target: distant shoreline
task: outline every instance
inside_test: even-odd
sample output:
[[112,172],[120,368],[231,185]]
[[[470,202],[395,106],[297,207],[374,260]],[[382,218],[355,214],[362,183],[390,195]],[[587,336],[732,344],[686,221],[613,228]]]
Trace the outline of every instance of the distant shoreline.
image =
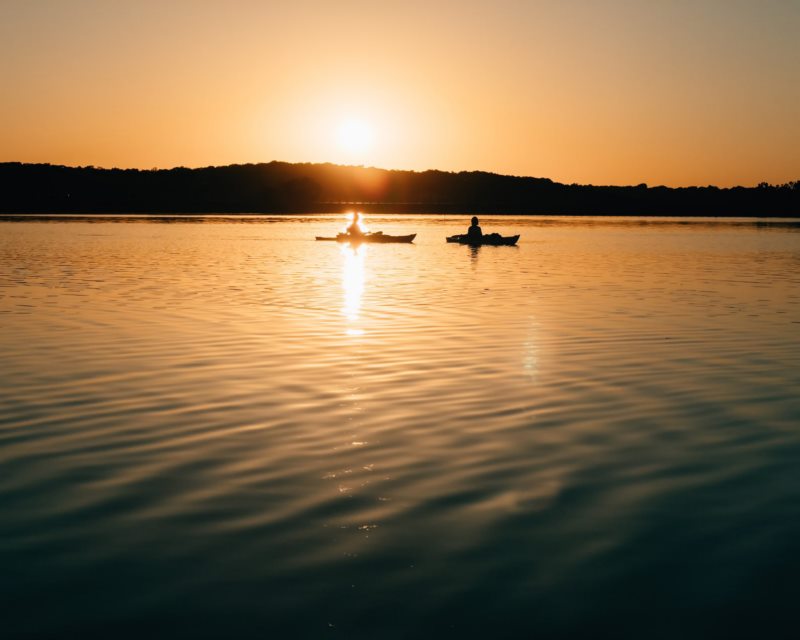
[[[473,211],[467,212],[416,211],[401,210],[395,211],[381,211],[367,207],[351,207],[336,211],[276,212],[213,212],[205,211],[185,212],[97,211],[68,211],[52,212],[34,211],[0,212],[0,221],[12,221],[81,218],[99,219],[106,218],[167,218],[171,219],[192,218],[234,218],[295,217],[331,215],[344,216],[356,211],[368,216],[392,215],[427,216],[441,216],[458,219],[476,215]],[[800,224],[800,213],[793,215],[715,214],[685,214],[609,213],[602,214],[590,213],[550,213],[478,212],[477,215],[489,217],[560,218],[650,218],[667,221],[671,219],[691,221],[697,221],[721,219],[751,220],[769,220],[793,222]]]
[[343,213],[354,209],[373,214],[496,215],[553,216],[752,217],[800,217],[800,180],[780,185],[761,184],[757,187],[677,187],[565,185],[545,178],[507,176],[483,172],[399,171],[338,165],[276,162],[191,169],[111,169],[0,162],[0,213],[14,215],[100,214],[105,215],[277,215]]

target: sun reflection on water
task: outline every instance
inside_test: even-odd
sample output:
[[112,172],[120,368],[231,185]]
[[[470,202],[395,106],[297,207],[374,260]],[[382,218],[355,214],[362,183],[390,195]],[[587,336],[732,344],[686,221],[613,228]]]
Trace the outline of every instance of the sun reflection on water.
[[365,282],[365,258],[368,246],[362,244],[356,247],[342,245],[343,263],[342,281],[344,296],[342,311],[348,322],[346,335],[357,336],[363,334],[363,329],[352,325],[359,322],[362,298]]
[[522,367],[524,372],[532,382],[537,377],[539,366],[538,339],[538,328],[535,322],[531,319],[528,327],[526,339],[523,344],[522,349]]

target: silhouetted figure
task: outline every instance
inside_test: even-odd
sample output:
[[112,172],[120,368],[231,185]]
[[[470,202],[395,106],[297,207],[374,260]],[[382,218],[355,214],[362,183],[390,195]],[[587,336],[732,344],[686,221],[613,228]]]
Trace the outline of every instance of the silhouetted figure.
[[352,236],[359,236],[364,235],[362,230],[359,224],[359,216],[358,212],[354,212],[353,217],[353,221],[347,228],[347,233]]
[[471,225],[468,229],[467,234],[467,238],[471,241],[480,241],[483,236],[481,228],[479,225],[479,221],[477,217],[473,216],[471,220]]

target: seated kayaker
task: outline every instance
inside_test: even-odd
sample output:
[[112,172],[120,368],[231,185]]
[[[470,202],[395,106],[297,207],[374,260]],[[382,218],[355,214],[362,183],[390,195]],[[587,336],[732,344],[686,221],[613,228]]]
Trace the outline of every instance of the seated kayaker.
[[359,221],[359,216],[358,212],[354,212],[353,217],[353,221],[347,228],[347,233],[351,236],[360,236],[364,235],[364,233],[360,226]]
[[483,236],[481,228],[478,223],[479,223],[478,217],[474,216],[471,220],[471,225],[468,229],[467,234],[467,238],[472,241],[480,241]]

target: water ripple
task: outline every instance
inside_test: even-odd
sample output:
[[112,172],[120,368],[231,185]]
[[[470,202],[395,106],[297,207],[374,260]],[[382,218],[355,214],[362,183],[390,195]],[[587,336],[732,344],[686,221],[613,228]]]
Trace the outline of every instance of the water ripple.
[[796,221],[492,218],[483,225],[522,236],[519,247],[471,249],[442,242],[464,226],[450,218],[382,216],[369,221],[389,233],[418,232],[414,245],[367,246],[356,251],[312,240],[342,223],[336,216],[214,218],[91,218],[0,220],[0,383],[0,558],[5,569],[0,591],[9,607],[4,626],[11,635],[97,633],[113,624],[138,637],[157,627],[163,634],[202,636],[256,634],[316,638],[334,631],[349,637],[589,636],[734,636],[752,632],[767,613],[777,626],[793,619],[800,519],[800,395],[800,269],[800,227]]

